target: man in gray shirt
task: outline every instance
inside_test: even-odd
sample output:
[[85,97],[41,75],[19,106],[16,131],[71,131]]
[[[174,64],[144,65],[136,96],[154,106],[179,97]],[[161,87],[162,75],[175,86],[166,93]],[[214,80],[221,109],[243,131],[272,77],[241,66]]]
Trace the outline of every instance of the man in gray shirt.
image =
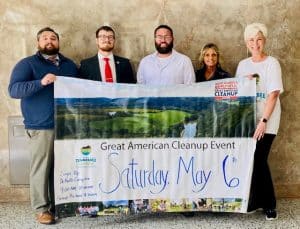
[[[180,53],[173,49],[173,31],[169,26],[165,25],[161,25],[156,28],[154,32],[155,46],[157,51],[143,58],[140,63],[137,74],[137,82],[141,84],[154,85],[164,85],[187,84],[191,84],[195,82],[195,74],[193,66],[190,58]],[[183,212],[182,214],[187,217],[191,217],[194,216],[194,212]]]
[[140,63],[137,74],[137,82],[141,84],[156,85],[162,85],[185,84],[190,84],[195,82],[195,74],[193,66],[190,58],[180,53],[173,49],[173,31],[169,26],[165,25],[161,25],[156,28],[154,32],[155,46],[157,51],[143,58]]

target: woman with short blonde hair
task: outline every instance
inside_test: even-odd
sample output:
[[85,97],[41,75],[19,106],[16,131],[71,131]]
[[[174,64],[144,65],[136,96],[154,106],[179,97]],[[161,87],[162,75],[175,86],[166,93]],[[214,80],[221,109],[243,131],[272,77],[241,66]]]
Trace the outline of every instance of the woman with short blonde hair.
[[241,61],[238,65],[236,76],[239,77],[248,77],[249,79],[258,78],[257,82],[256,111],[256,119],[257,125],[254,133],[253,138],[257,140],[254,156],[254,161],[252,179],[248,207],[248,211],[253,211],[260,208],[263,208],[267,220],[273,220],[277,218],[276,205],[276,201],[272,179],[267,161],[271,146],[279,128],[281,111],[279,96],[283,91],[283,87],[281,73],[281,68],[278,60],[273,57],[266,54],[265,49],[264,51],[268,31],[265,25],[260,23],[253,23],[245,27],[244,36],[245,42],[248,50],[251,54],[251,56]]

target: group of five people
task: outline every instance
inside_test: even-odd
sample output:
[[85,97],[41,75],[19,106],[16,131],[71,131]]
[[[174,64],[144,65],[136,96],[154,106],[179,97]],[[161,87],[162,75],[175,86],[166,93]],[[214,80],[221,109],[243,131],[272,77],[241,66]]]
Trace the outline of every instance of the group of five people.
[[[217,46],[210,42],[202,48],[200,58],[201,68],[195,72],[190,58],[176,51],[173,47],[174,36],[173,31],[168,25],[159,25],[154,31],[155,52],[143,58],[140,62],[135,79],[129,59],[124,58],[113,54],[115,42],[115,32],[110,26],[101,26],[96,32],[96,43],[99,49],[95,56],[81,61],[79,71],[73,61],[63,56],[59,51],[59,35],[52,29],[48,27],[41,29],[37,34],[37,53],[19,61],[13,69],[8,89],[11,97],[21,99],[21,110],[23,115],[26,132],[28,136],[31,155],[30,170],[30,197],[32,207],[35,211],[38,222],[45,224],[51,224],[55,222],[54,194],[53,181],[54,147],[54,88],[53,84],[57,75],[69,76],[98,81],[120,83],[136,83],[151,85],[164,85],[189,84],[211,80],[215,80],[232,77],[229,73],[222,69],[219,62],[220,54]],[[246,45],[252,56],[240,62],[235,76],[253,78],[259,75],[259,97],[257,97],[257,126],[253,136],[257,141],[248,210],[251,211],[262,208],[268,220],[277,218],[275,194],[269,168],[267,161],[272,142],[278,131],[280,119],[280,108],[279,95],[283,90],[280,65],[275,58],[267,55],[264,50],[267,36],[267,29],[265,25],[260,23],[252,23],[245,28],[244,37]]]

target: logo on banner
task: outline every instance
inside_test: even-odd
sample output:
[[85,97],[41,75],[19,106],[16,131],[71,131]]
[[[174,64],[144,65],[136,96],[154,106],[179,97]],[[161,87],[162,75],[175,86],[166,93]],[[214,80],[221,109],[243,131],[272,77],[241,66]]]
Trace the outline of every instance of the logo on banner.
[[77,166],[93,166],[96,162],[96,157],[91,156],[91,146],[82,146],[80,150],[80,156],[76,158],[75,157],[75,162]]
[[91,151],[91,147],[89,146],[85,146],[81,148],[81,152],[84,156],[88,156],[89,155]]
[[238,89],[238,84],[236,81],[233,81],[229,82],[219,82],[215,84],[215,99],[218,100],[233,99],[237,99]]

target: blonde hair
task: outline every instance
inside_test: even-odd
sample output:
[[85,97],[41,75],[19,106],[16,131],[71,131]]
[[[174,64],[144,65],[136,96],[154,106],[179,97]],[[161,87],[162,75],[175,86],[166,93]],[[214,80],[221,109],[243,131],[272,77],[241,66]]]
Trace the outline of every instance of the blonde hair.
[[250,38],[252,38],[256,36],[258,32],[261,32],[266,39],[268,34],[267,26],[266,28],[265,24],[259,23],[253,23],[248,25],[247,25],[244,32],[244,40],[246,41]]
[[202,47],[201,52],[199,58],[200,65],[201,67],[205,66],[204,60],[204,56],[206,52],[208,49],[212,49],[216,52],[217,56],[217,66],[219,67],[220,65],[219,60],[220,54],[219,49],[216,44],[212,43],[208,43],[206,44]]

